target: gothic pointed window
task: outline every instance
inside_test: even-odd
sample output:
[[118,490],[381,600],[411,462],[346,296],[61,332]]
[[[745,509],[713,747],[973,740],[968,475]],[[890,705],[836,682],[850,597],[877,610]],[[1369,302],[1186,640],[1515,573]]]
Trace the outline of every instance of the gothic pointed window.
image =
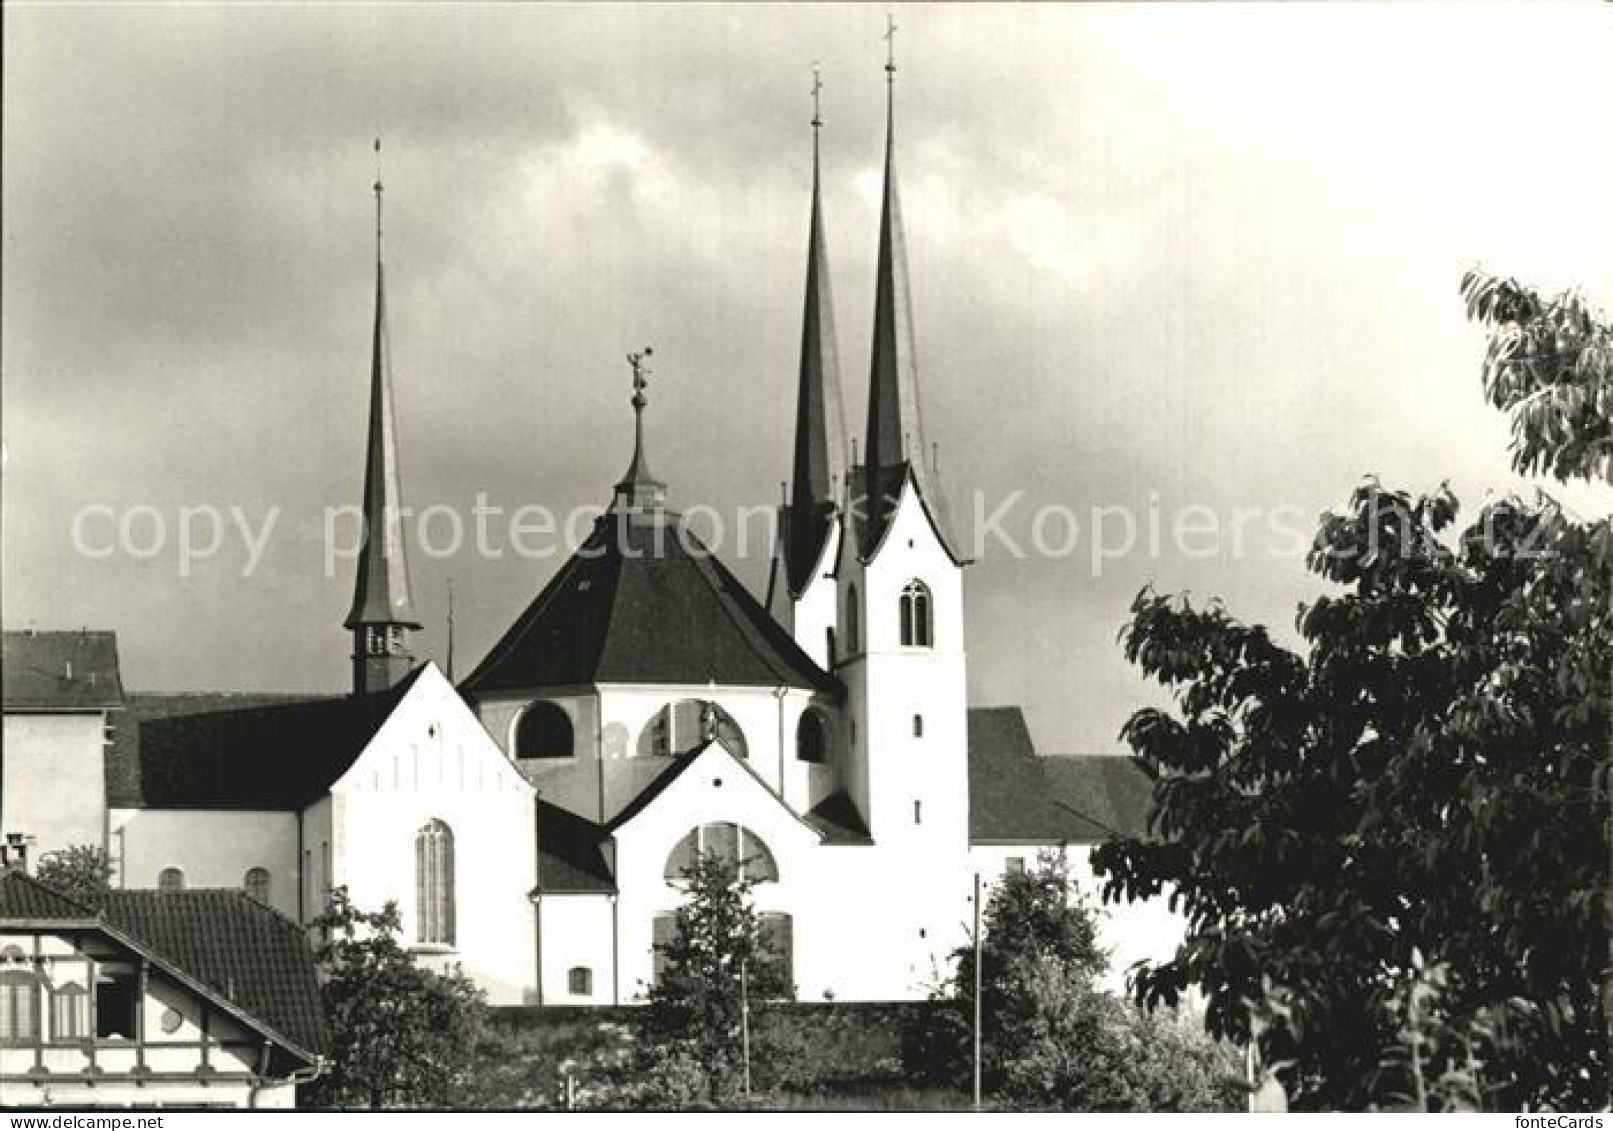
[[453,832],[444,822],[434,819],[421,828],[416,839],[417,889],[417,942],[429,946],[453,946],[455,941],[454,848]]
[[846,643],[848,655],[855,655],[861,650],[858,599],[857,589],[854,585],[848,588],[846,615]]
[[932,600],[929,588],[921,581],[914,579],[905,585],[900,596],[900,641],[903,646],[928,648],[933,646]]

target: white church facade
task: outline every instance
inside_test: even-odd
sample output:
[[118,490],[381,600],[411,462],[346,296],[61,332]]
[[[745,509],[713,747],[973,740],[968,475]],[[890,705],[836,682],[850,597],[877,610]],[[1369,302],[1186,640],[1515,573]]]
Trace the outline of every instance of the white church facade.
[[[966,935],[975,874],[990,882],[1048,849],[1064,849],[1084,882],[1089,848],[1109,837],[1143,832],[1149,786],[1126,757],[1038,755],[1019,709],[968,707],[965,559],[925,436],[895,163],[894,123],[888,129],[864,459],[849,461],[817,175],[815,120],[811,220],[790,491],[766,598],[759,601],[690,531],[649,466],[646,365],[635,360],[633,457],[593,532],[458,686],[410,651],[417,620],[397,511],[403,503],[379,240],[364,508],[369,526],[347,624],[354,645],[352,692],[328,697],[126,694],[102,634],[6,633],[5,798],[0,830],[32,857],[76,843],[104,844],[123,888],[242,888],[296,923],[308,924],[339,885],[363,908],[396,901],[408,943],[424,963],[460,966],[500,1005],[625,1004],[643,998],[681,896],[681,871],[702,851],[740,861],[771,943],[786,955],[801,999],[884,1000],[925,997]],[[1159,903],[1108,907],[1102,933],[1117,966],[1173,950],[1182,928]],[[97,659],[71,663],[75,637],[95,643]],[[25,653],[47,672],[12,680]]]

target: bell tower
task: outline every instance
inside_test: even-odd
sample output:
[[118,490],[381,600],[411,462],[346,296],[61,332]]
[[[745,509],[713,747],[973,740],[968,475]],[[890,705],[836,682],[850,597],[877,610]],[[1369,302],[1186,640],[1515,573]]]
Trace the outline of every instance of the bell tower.
[[864,462],[852,469],[847,546],[836,575],[845,656],[837,671],[848,689],[848,785],[876,843],[932,858],[966,852],[968,844],[967,688],[962,587],[963,565],[922,423],[912,309],[895,163],[894,85],[896,68],[893,47],[887,58],[887,131]]

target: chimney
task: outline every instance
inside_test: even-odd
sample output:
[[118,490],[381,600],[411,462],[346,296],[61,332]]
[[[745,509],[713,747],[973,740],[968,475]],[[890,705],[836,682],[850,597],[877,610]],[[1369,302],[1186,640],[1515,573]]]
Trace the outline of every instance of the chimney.
[[22,833],[6,833],[3,842],[0,846],[0,870],[13,869],[26,874],[28,869],[28,856],[29,842],[32,838]]

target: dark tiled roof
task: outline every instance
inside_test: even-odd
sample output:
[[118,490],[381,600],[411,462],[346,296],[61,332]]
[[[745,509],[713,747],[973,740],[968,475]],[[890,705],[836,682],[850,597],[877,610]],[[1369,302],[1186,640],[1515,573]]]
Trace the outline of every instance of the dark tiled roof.
[[601,825],[540,800],[537,805],[538,863],[538,891],[543,894],[609,894],[617,890],[605,855],[605,847],[610,835]]
[[1111,755],[1038,756],[1021,710],[1017,707],[973,708],[968,711],[970,807],[970,837],[976,843],[1096,843],[1120,835],[1144,835],[1151,796],[1150,783],[1132,759]]
[[300,810],[319,798],[353,763],[414,682],[419,670],[389,690],[369,695],[306,699],[211,710],[213,705],[247,698],[212,696],[137,697],[115,722],[107,769],[109,804],[115,807]]
[[200,986],[206,995],[242,1016],[245,1021],[304,1057],[322,1054],[328,1041],[312,954],[304,930],[271,909],[235,890],[196,890],[168,893],[145,890],[111,890],[98,899],[98,912],[14,870],[0,874],[0,922],[83,924],[91,921],[156,962],[164,964]]
[[644,515],[613,512],[606,516],[461,687],[471,698],[498,690],[521,690],[595,683],[653,683],[799,687],[839,695],[844,691],[837,680],[814,663],[743,586],[698,540],[678,516],[663,512]]
[[1049,787],[1049,794],[1059,804],[1073,810],[1113,833],[1135,838],[1147,836],[1147,819],[1152,803],[1152,784],[1133,758],[1113,755],[1048,755],[1041,758],[1041,769]]
[[328,1045],[313,959],[305,930],[239,890],[201,890],[162,893],[145,890],[113,890],[103,897],[104,921],[156,952],[303,1051],[319,1055]]
[[805,820],[824,837],[824,843],[838,845],[867,845],[873,843],[866,824],[849,795],[843,790],[827,797],[805,815]]
[[0,871],[0,920],[28,922],[35,921],[68,921],[93,919],[97,913],[93,908],[54,889],[13,868]]
[[112,631],[7,631],[0,635],[0,667],[3,671],[3,701],[5,710],[98,710],[117,706],[123,698],[119,669],[116,638]]
[[147,723],[202,714],[230,712],[311,700],[312,696],[284,694],[181,693],[177,694],[134,694],[127,697],[123,707],[110,718],[112,740],[108,748],[106,762],[106,781],[108,804],[112,807],[138,808],[144,805],[140,740],[141,727]]

